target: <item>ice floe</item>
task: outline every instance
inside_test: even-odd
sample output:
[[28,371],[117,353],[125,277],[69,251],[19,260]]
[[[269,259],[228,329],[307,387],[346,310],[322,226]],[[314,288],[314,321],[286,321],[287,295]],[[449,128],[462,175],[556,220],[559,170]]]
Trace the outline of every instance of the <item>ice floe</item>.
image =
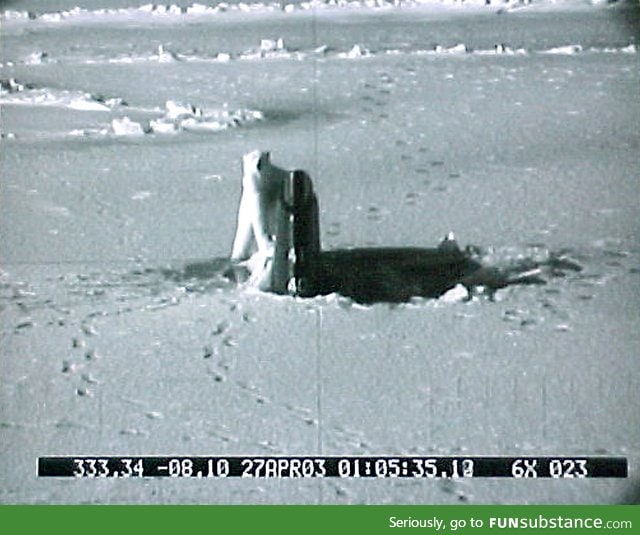
[[[525,7],[534,3],[530,0],[312,0],[296,3],[274,2],[230,3],[222,2],[211,5],[196,3],[186,6],[171,4],[154,4],[150,3],[136,7],[88,9],[77,7],[67,10],[38,13],[33,11],[5,10],[0,17],[6,21],[36,21],[55,24],[66,22],[102,22],[117,19],[137,20],[146,19],[157,21],[180,23],[187,18],[208,17],[229,13],[275,13],[292,14],[297,12],[314,11],[347,10],[351,12],[359,10],[381,10],[414,8],[424,6],[448,6],[460,8],[469,7],[476,8],[480,7],[501,12]],[[559,2],[555,0],[536,0],[535,5],[572,5],[571,1]],[[599,0],[592,0],[595,6]]]
[[[376,50],[371,50],[358,43],[342,50],[323,45],[307,50],[288,49],[283,38],[261,38],[256,46],[242,52],[236,52],[221,50],[210,53],[194,51],[187,53],[169,49],[161,43],[155,50],[145,53],[131,53],[124,55],[105,57],[96,56],[83,59],[74,58],[65,61],[69,63],[92,64],[126,64],[186,62],[191,63],[227,63],[237,61],[282,60],[302,61],[311,57],[320,57],[324,59],[362,59],[386,55],[432,56],[445,58],[456,57],[495,56],[495,57],[533,54],[569,56],[588,54],[637,54],[637,45],[633,43],[619,47],[586,47],[580,44],[572,44],[544,49],[529,49],[512,47],[505,43],[497,43],[491,48],[473,48],[466,43],[446,44],[439,43],[428,47],[384,48]],[[46,62],[60,62],[65,60],[61,58],[53,58],[45,52],[33,52],[22,63],[34,65]]]
[[213,110],[205,110],[189,104],[183,104],[170,100],[165,103],[165,114],[161,117],[150,121],[149,131],[160,134],[177,132],[181,130],[198,132],[219,131],[265,119],[263,113],[257,110],[243,109],[231,110],[226,107]]
[[82,111],[109,111],[115,106],[123,102],[118,99],[105,99],[85,92],[69,90],[61,90],[50,88],[37,88],[27,84],[23,84],[12,78],[0,81],[0,103],[5,104],[33,106],[45,106],[62,107]]
[[[78,111],[94,111],[107,112],[117,116],[112,118],[108,127],[77,129],[69,133],[75,136],[138,136],[151,133],[158,134],[169,134],[181,131],[204,132],[216,132],[249,124],[264,120],[263,111],[243,108],[234,109],[225,104],[221,108],[207,109],[174,100],[167,100],[163,110],[156,109],[131,108],[121,97],[107,98],[80,91],[45,88],[37,88],[29,84],[22,83],[13,78],[0,80],[0,104],[40,107],[58,107]],[[153,119],[141,122],[123,114],[127,110],[148,116],[149,113],[158,114]]]
[[112,120],[108,128],[90,128],[72,131],[70,135],[79,136],[99,136],[136,137],[148,134],[175,134],[182,131],[193,132],[218,132],[263,120],[264,116],[262,112],[256,110],[244,109],[231,110],[227,107],[213,110],[204,110],[188,104],[181,104],[174,101],[167,101],[164,115],[146,122],[141,122],[134,120],[127,116],[119,117]]

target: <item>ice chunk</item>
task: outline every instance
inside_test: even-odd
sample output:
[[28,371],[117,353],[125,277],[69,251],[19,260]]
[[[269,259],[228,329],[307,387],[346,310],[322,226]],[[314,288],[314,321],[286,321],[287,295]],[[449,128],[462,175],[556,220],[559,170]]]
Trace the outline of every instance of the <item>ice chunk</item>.
[[267,39],[262,39],[260,42],[260,51],[264,53],[269,52],[283,50],[285,49],[284,41],[283,38],[278,38],[277,40]]
[[443,295],[440,298],[440,300],[446,303],[452,303],[461,302],[467,300],[469,296],[469,292],[465,286],[461,284],[457,284],[455,287],[449,290]]
[[68,108],[82,111],[109,111],[110,107],[100,102],[99,102],[89,95],[85,95],[75,98],[70,96],[68,103]]
[[463,54],[469,52],[469,50],[466,45],[462,43],[459,43],[451,47],[446,48],[441,45],[436,45],[435,52],[439,54],[443,53],[450,54]]
[[172,52],[165,49],[163,45],[158,46],[157,56],[159,63],[167,63],[179,60],[178,59],[175,53]]
[[150,127],[151,131],[156,133],[167,134],[176,132],[177,130],[176,124],[172,121],[168,121],[161,118],[162,119],[154,120],[150,121]]
[[201,116],[203,111],[189,104],[182,104],[172,100],[168,100],[165,105],[166,107],[166,117],[169,119],[176,119],[187,116],[185,117]]
[[34,52],[30,54],[25,60],[25,65],[38,65],[43,63],[48,59],[48,54],[43,51],[38,52]]
[[114,135],[121,136],[129,136],[144,135],[144,130],[140,123],[131,120],[129,117],[126,116],[121,119],[113,119],[111,125],[112,130]]
[[343,58],[352,59],[369,56],[370,54],[369,50],[363,49],[360,45],[356,44],[352,48],[349,52],[339,54],[339,57]]
[[580,44],[573,44],[575,45],[570,45],[552,48],[543,52],[544,53],[549,54],[568,55],[572,55],[577,53],[582,52],[583,48]]

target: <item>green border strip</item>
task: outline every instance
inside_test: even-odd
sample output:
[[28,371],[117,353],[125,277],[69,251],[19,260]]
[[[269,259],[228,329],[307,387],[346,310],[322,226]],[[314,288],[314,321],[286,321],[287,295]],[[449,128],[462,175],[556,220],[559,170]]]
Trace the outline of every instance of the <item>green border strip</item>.
[[384,533],[445,533],[468,534],[499,533],[591,533],[603,530],[608,534],[624,533],[630,535],[640,532],[640,506],[633,505],[625,506],[503,506],[492,505],[484,506],[272,506],[93,506],[39,506],[0,506],[0,524],[4,533],[64,533],[68,535],[106,533],[117,535],[132,533],[137,535],[167,533],[174,535],[195,533],[216,534],[257,533],[268,532],[282,534],[322,533],[332,535],[343,533],[379,534]]

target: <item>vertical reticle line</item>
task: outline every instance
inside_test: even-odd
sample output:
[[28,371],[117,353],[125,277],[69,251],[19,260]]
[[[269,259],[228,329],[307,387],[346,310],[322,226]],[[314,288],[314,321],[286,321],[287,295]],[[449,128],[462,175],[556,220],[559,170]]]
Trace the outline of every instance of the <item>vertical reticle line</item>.
[[[322,315],[321,304],[317,301],[316,306],[316,400],[317,426],[317,455],[323,455],[322,402],[322,350]],[[313,156],[313,177],[317,180],[319,176],[318,161],[318,151],[319,147],[318,140],[318,112],[317,97],[318,75],[317,56],[314,52],[312,55],[313,74],[312,83],[312,118],[313,140],[312,144]],[[316,9],[315,4],[312,9],[312,50],[318,50]],[[319,494],[318,498],[319,504],[323,504],[323,490],[324,486],[320,478],[318,489]]]
[[[317,302],[316,315],[316,367],[317,395],[316,407],[318,423],[317,444],[318,455],[323,455],[322,422],[323,422],[322,413],[322,395],[323,391],[322,384],[322,342],[321,338],[322,334],[322,311],[321,304]],[[319,479],[319,504],[323,505],[323,484],[322,479]]]

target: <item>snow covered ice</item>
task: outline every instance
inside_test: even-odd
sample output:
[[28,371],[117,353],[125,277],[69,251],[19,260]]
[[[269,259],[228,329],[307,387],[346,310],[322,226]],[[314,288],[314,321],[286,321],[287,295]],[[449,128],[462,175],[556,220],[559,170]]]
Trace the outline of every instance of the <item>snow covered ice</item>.
[[[620,503],[637,500],[640,454],[638,297],[640,293],[638,31],[638,2],[486,2],[358,1],[151,4],[132,0],[27,0],[2,3],[0,60],[0,367],[0,503]],[[305,299],[249,291],[236,283],[228,261],[240,191],[240,156],[253,148],[271,151],[278,166],[308,170],[319,198],[322,250],[433,247],[451,230],[484,266],[482,284],[513,274],[536,282],[471,293],[457,286],[442,298],[364,305],[338,294]],[[630,479],[519,482],[488,480],[293,480],[104,480],[81,486],[72,481],[37,480],[34,467],[38,455],[117,455],[267,455],[618,455],[630,458]]]

